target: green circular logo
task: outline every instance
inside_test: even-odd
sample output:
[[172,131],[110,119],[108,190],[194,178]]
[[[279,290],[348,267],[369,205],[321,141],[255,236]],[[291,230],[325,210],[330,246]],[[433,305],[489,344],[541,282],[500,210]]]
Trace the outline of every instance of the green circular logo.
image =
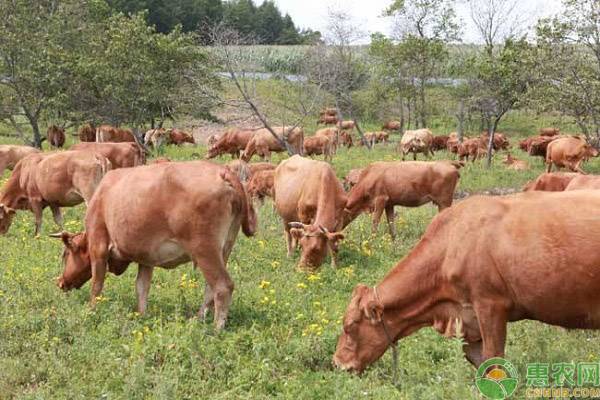
[[495,357],[487,360],[479,366],[476,375],[476,385],[480,392],[487,398],[495,400],[502,400],[511,396],[516,390],[518,382],[518,374],[516,369],[512,363],[502,358]]

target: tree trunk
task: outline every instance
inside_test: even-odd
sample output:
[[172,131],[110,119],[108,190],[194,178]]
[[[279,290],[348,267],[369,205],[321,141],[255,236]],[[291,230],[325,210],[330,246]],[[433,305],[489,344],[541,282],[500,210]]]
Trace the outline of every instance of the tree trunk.
[[425,97],[425,81],[421,79],[420,90],[420,94],[419,92],[420,98],[420,124],[421,124],[420,128],[426,128],[427,126],[426,116]]
[[409,98],[407,102],[407,111],[408,115],[407,120],[407,129],[410,130],[411,128],[411,99]]
[[33,140],[31,144],[35,147],[39,149],[42,149],[42,142],[43,140],[40,131],[39,127],[38,118],[27,113],[27,117],[29,121],[32,128],[33,134]]
[[490,169],[491,165],[493,146],[493,142],[497,123],[496,119],[492,124],[492,120],[493,119],[489,118],[488,130],[489,138],[487,148],[487,153],[486,168]]
[[400,134],[402,135],[404,132],[405,117],[404,114],[404,100],[401,96],[399,100],[400,106]]
[[464,129],[464,117],[465,119],[464,110],[465,106],[464,101],[464,99],[461,99],[459,103],[458,120],[458,133],[457,131],[459,143],[463,143]]

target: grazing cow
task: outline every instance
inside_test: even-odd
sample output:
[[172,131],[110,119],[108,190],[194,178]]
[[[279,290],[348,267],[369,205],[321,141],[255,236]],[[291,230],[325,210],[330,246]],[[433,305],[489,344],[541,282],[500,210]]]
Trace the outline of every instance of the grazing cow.
[[78,144],[71,146],[70,150],[77,150],[97,153],[107,158],[111,163],[112,169],[133,167],[145,164],[145,154],[141,147],[134,143],[127,142],[121,143],[107,143],[83,142]]
[[337,124],[338,128],[341,129],[347,130],[351,130],[355,128],[355,121],[351,120],[347,120],[343,121],[339,121]]
[[226,164],[226,167],[236,175],[243,182],[247,182],[251,178],[254,173],[265,170],[274,170],[276,166],[273,164],[265,162],[247,163],[242,160],[234,160]]
[[515,158],[509,153],[508,153],[505,158],[502,162],[506,165],[508,169],[521,170],[528,170],[530,165],[526,162],[528,161],[520,160]]
[[536,136],[538,137],[533,137],[525,140],[529,140],[526,150],[530,156],[538,156],[546,158],[548,144],[557,138],[556,137],[552,137]]
[[80,142],[94,142],[96,139],[96,129],[92,124],[88,123],[79,128],[78,133],[78,135]]
[[274,196],[273,192],[274,182],[274,169],[270,169],[266,170],[261,170],[256,172],[252,174],[248,182],[247,187],[248,195],[253,199],[258,199],[261,203],[264,202],[264,198],[267,197],[273,198]]
[[442,212],[433,219],[419,243],[373,289],[361,284],[355,288],[343,320],[343,328],[333,359],[336,366],[359,373],[382,356],[396,341],[424,327],[432,327],[446,337],[458,336],[463,338],[465,356],[476,367],[489,358],[504,356],[508,322],[529,319],[567,328],[600,329],[600,276],[598,272],[600,235],[600,191],[575,191],[558,193],[523,193],[510,196],[492,197],[473,196]]
[[418,153],[422,153],[429,158],[434,154],[431,148],[432,140],[433,142],[433,136],[430,130],[426,129],[420,129],[418,130],[406,131],[402,137],[397,149],[402,153],[402,160],[405,160],[405,155],[411,152],[413,153],[413,158],[415,161]]
[[321,115],[319,118],[318,123],[321,123],[327,125],[336,125],[338,122],[338,120],[336,116],[334,115]]
[[[499,132],[495,132],[493,140],[492,147],[494,151],[505,150],[509,149],[510,143],[504,134]],[[480,139],[485,148],[487,148],[490,139],[488,131],[484,131],[480,136]]]
[[144,145],[152,147],[156,149],[167,143],[168,137],[167,131],[163,128],[155,128],[149,130],[145,132],[144,139]]
[[362,168],[359,168],[355,169],[351,169],[344,178],[343,183],[346,190],[350,190],[351,188],[357,184],[364,169]]
[[384,131],[374,131],[372,132],[365,132],[364,137],[366,141],[373,145],[376,143],[381,143],[386,144],[389,139],[389,133]]
[[550,128],[541,128],[539,132],[540,136],[555,136],[560,134],[560,132],[559,128],[556,128],[552,127]]
[[227,261],[241,226],[245,235],[252,236],[256,228],[256,215],[244,189],[237,177],[224,167],[204,161],[165,163],[112,171],[106,175],[89,205],[85,218],[85,232],[74,235],[66,232],[56,235],[63,240],[65,247],[63,255],[64,271],[57,284],[64,290],[80,287],[91,278],[91,304],[101,294],[107,270],[118,275],[125,271],[130,263],[137,262],[139,266],[136,283],[139,314],[145,313],[152,274],[155,266],[171,269],[190,260],[201,270],[206,281],[204,302],[198,315],[203,319],[214,304],[216,329],[222,329],[225,325],[234,285],[226,269]]
[[168,130],[168,144],[176,145],[179,146],[185,143],[195,144],[195,140],[194,140],[193,136],[186,132],[180,130],[176,128]]
[[377,231],[378,225],[383,212],[385,210],[391,236],[395,238],[394,217],[394,206],[417,207],[427,203],[432,202],[437,205],[439,211],[452,205],[454,191],[460,175],[458,169],[463,165],[458,162],[443,161],[437,162],[375,162],[366,167],[360,175],[360,181],[349,191],[345,212],[344,228],[361,213],[367,211],[373,211],[373,234]]
[[231,128],[220,136],[215,144],[209,148],[206,158],[211,159],[224,154],[230,154],[232,158],[239,158],[241,152],[243,152],[251,138],[253,137],[256,131],[252,130],[243,130],[235,128]]
[[531,142],[534,138],[533,137],[529,137],[522,140],[520,140],[518,145],[520,149],[526,152],[527,152],[528,149]]
[[549,143],[547,147],[546,162],[547,167],[545,172],[551,172],[552,165],[554,165],[558,168],[565,167],[574,172],[586,173],[581,168],[581,163],[588,158],[598,156],[598,150],[591,146],[584,140],[574,137],[567,137],[559,138]]
[[570,182],[565,189],[565,191],[578,190],[585,190],[587,189],[596,190],[600,189],[600,176],[588,175],[583,175],[577,174]]
[[338,144],[343,138],[343,134],[348,134],[346,131],[340,130],[336,127],[337,128],[324,128],[320,129],[315,132],[314,137],[326,137],[330,139],[330,143],[332,154],[336,154],[337,150]]
[[463,141],[463,143],[458,144],[458,149],[457,153],[461,161],[465,159],[465,157],[468,162],[470,155],[472,158],[472,162],[475,162],[476,159],[484,157],[487,153],[487,148],[483,141],[479,138],[471,138]]
[[123,129],[115,127],[108,125],[100,125],[96,130],[96,142],[136,142],[133,132],[129,129]]
[[315,269],[322,264],[329,250],[331,254],[332,267],[335,267],[339,243],[345,236],[339,230],[342,224],[343,212],[347,197],[342,185],[336,176],[331,166],[325,162],[308,159],[295,155],[281,162],[275,171],[274,183],[275,203],[276,208],[284,223],[285,236],[287,247],[288,258],[298,243],[302,249],[299,267],[304,268]]
[[351,133],[344,130],[342,130],[339,135],[339,143],[341,146],[345,146],[349,148],[353,146],[353,138]]
[[[264,128],[256,131],[248,143],[241,157],[241,159],[247,162],[251,159],[254,154],[258,155],[264,160],[270,161],[271,152],[283,152],[287,150],[272,134],[268,129]],[[287,142],[292,150],[300,154],[303,150],[304,131],[299,127],[292,128],[290,127],[277,126],[272,128],[281,140],[285,136],[287,136]]]
[[65,132],[64,128],[59,127],[55,125],[50,125],[47,130],[47,138],[50,148],[63,148],[65,141]]
[[0,145],[0,176],[2,175],[5,169],[13,170],[16,165],[20,160],[29,155],[40,152],[40,150],[29,146],[9,145]]
[[331,161],[334,153],[333,148],[334,146],[331,139],[325,136],[312,136],[304,139],[303,146],[304,154],[305,156],[318,155],[323,155],[325,161]]
[[62,218],[60,207],[71,207],[84,202],[88,203],[102,178],[111,167],[109,160],[101,155],[84,151],[63,151],[65,152],[43,154],[39,153],[30,155],[22,159],[16,166],[11,176],[5,185],[0,196],[0,234],[5,234],[9,228],[16,210],[30,209],[34,214],[36,219],[35,236],[39,233],[41,228],[43,210],[46,206],[51,208],[55,222],[62,227]]
[[433,136],[433,138],[431,148],[434,151],[438,151],[447,149],[447,145],[449,138],[449,136],[441,135],[443,136]]
[[[455,154],[458,154],[459,148],[461,144],[458,138],[458,134],[455,132],[451,132],[448,137],[447,143],[446,145],[448,152]],[[463,141],[469,139],[468,137],[463,136]]]
[[320,113],[320,115],[326,115],[333,116],[337,116],[337,108],[333,107],[325,107]]
[[399,131],[401,128],[401,122],[399,121],[393,120],[389,120],[391,121],[387,121],[383,124],[382,129],[383,130]]
[[574,177],[580,176],[576,173],[544,173],[539,175],[536,179],[528,183],[523,187],[523,191],[564,191]]

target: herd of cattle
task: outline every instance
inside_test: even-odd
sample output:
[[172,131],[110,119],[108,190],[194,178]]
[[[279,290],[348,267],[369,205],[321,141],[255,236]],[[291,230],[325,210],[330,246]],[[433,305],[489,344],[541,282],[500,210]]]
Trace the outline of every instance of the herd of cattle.
[[[64,242],[63,272],[57,283],[62,290],[78,288],[91,279],[91,304],[102,292],[106,272],[121,275],[133,261],[139,265],[136,283],[139,313],[144,313],[154,267],[171,268],[191,260],[205,277],[205,298],[198,314],[203,320],[212,309],[217,330],[225,326],[234,286],[225,266],[240,228],[246,236],[252,236],[258,228],[254,200],[270,197],[282,221],[288,257],[300,246],[299,267],[312,270],[322,265],[329,254],[334,268],[346,228],[362,213],[371,213],[374,233],[385,210],[390,236],[395,237],[394,206],[415,207],[431,202],[440,210],[415,248],[375,287],[356,286],[346,312],[334,359],[337,367],[361,372],[399,339],[429,325],[446,336],[461,335],[466,342],[465,355],[474,365],[504,353],[507,321],[532,319],[569,328],[600,328],[600,254],[596,238],[600,237],[600,190],[600,176],[584,175],[580,163],[599,153],[581,137],[560,134],[556,129],[543,129],[538,136],[522,141],[519,146],[532,155],[544,156],[548,171],[526,185],[523,193],[500,197],[473,196],[452,206],[464,159],[474,161],[486,154],[490,137],[486,132],[477,137],[435,136],[426,129],[405,132],[397,146],[403,157],[412,152],[414,161],[375,162],[361,169],[351,170],[342,182],[329,162],[340,146],[353,146],[352,125],[335,119],[335,127],[323,128],[307,139],[300,127],[275,127],[271,130],[286,141],[277,140],[269,129],[230,129],[219,137],[209,137],[208,159],[229,153],[235,160],[223,165],[207,161],[172,162],[164,158],[147,165],[144,150],[131,131],[106,125],[80,128],[80,142],[66,151],[44,152],[25,146],[0,145],[0,170],[13,169],[0,194],[0,233],[6,235],[17,210],[30,210],[35,216],[35,234],[40,232],[43,208],[50,207],[56,224],[62,227],[61,208],[86,203],[85,232],[53,234]],[[146,145],[194,143],[192,136],[178,130],[152,129],[143,137]],[[527,163],[511,156],[507,136],[497,132],[491,140],[493,151],[507,151],[505,161],[509,168],[528,169]],[[366,133],[360,141],[388,143],[389,131],[400,128],[393,120],[385,124],[385,131]],[[445,149],[459,160],[416,161],[418,152],[428,156]],[[64,146],[64,130],[52,125],[47,138],[52,148]],[[271,153],[289,150],[298,153],[276,165],[269,163]],[[319,120],[329,125],[335,116],[324,111]],[[552,165],[568,168],[572,173],[550,173]],[[325,162],[307,158],[301,155],[324,155]],[[264,162],[249,163],[254,154]]]

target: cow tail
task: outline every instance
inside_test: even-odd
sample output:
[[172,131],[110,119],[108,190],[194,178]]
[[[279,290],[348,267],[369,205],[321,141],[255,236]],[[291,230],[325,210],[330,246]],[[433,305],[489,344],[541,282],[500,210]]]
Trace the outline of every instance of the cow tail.
[[238,193],[241,203],[241,208],[242,218],[241,225],[243,233],[248,237],[252,236],[256,233],[257,227],[257,218],[255,210],[244,187],[236,176],[228,170],[221,172],[221,178],[231,185],[232,188]]

